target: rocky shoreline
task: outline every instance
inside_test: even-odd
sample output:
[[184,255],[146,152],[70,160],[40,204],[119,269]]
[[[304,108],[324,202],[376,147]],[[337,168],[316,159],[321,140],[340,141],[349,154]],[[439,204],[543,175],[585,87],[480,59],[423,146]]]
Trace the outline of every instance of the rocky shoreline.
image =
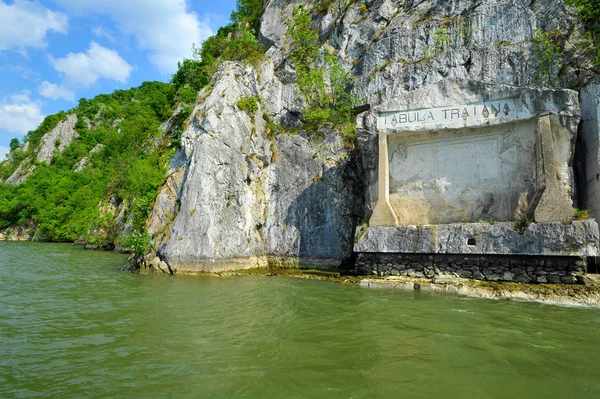
[[448,294],[477,298],[526,302],[536,302],[559,305],[575,306],[600,307],[600,277],[589,277],[589,285],[559,284],[533,284],[506,282],[492,282],[450,277],[431,280],[425,279],[414,279],[403,277],[389,277],[382,279],[363,279],[360,283],[361,287],[381,289],[397,289],[407,291],[417,291]]
[[[259,268],[217,273],[180,272],[176,275],[204,275],[225,278],[235,276],[254,276],[300,278],[306,279],[330,281],[374,289],[391,289],[407,291],[418,291],[436,294],[445,294],[476,298],[517,301],[524,302],[536,302],[555,305],[572,306],[600,307],[600,275],[586,275],[584,284],[540,284],[484,281],[450,276],[439,276],[432,279],[401,276],[391,276],[387,277],[352,275],[342,272],[311,269]],[[141,269],[141,273],[152,273],[151,269]]]

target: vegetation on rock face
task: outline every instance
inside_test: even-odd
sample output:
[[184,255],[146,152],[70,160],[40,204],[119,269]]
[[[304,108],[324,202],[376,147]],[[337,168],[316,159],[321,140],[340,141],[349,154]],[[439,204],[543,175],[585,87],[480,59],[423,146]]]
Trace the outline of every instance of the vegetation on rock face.
[[253,96],[249,97],[243,97],[238,100],[237,105],[241,110],[246,112],[249,116],[253,117],[255,115],[259,108],[259,99],[256,97]]
[[534,53],[532,58],[536,69],[535,79],[535,83],[541,86],[552,87],[560,85],[558,75],[562,66],[561,61],[563,54],[557,39],[561,32],[556,30],[553,34],[537,29],[531,40],[534,44]]
[[429,59],[443,53],[447,42],[449,42],[451,38],[448,33],[448,29],[445,25],[434,30],[430,33],[432,37],[433,45],[427,48],[424,55],[425,59]]
[[[0,185],[0,228],[33,223],[37,228],[36,235],[40,238],[55,241],[82,241],[111,246],[118,242],[116,227],[117,209],[127,209],[123,222],[140,231],[144,229],[144,223],[150,206],[163,179],[169,159],[173,154],[168,136],[161,134],[159,126],[171,113],[175,91],[172,85],[153,81],[129,90],[119,90],[109,95],[101,95],[91,100],[81,99],[78,107],[68,112],[79,116],[75,129],[79,135],[63,153],[56,156],[50,164],[36,162],[36,153],[41,137],[56,126],[67,114],[63,112],[47,118],[40,127],[26,136],[25,141],[30,143],[26,151],[22,148],[13,150],[13,158],[37,167],[22,185],[16,186],[5,184]],[[3,178],[17,167],[16,162],[0,164],[0,174]],[[73,170],[83,158],[88,158],[89,166],[78,172]],[[92,129],[83,121],[89,119]]]
[[178,64],[178,70],[173,76],[173,82],[182,103],[190,104],[195,102],[197,93],[210,82],[221,61],[243,61],[254,65],[264,57],[264,49],[257,39],[262,11],[262,0],[237,0],[237,8],[231,15],[232,23],[219,29],[216,35],[212,36],[205,40],[200,48],[193,46],[194,58],[184,60]]
[[[264,52],[257,39],[263,0],[237,0],[237,10],[232,13],[232,24],[220,29],[217,34],[205,41],[200,49],[196,49],[196,59],[186,59],[179,63],[171,83],[146,82],[139,87],[98,96],[91,100],[81,99],[78,106],[70,111],[48,116],[37,129],[27,133],[23,147],[16,138],[11,143],[11,160],[0,163],[0,181],[6,180],[21,165],[27,168],[34,168],[33,173],[20,185],[0,184],[0,229],[18,225],[34,225],[36,237],[42,240],[92,243],[108,247],[119,245],[141,255],[153,247],[145,224],[177,146],[184,122],[189,116],[199,91],[208,85],[220,62],[228,60],[254,62],[260,59]],[[50,164],[37,162],[37,153],[42,137],[53,129],[71,113],[78,117],[75,129],[78,135],[62,153],[56,153]],[[249,113],[258,105],[254,97],[243,104]],[[172,129],[165,131],[160,130],[161,123],[170,118]]]
[[292,51],[290,57],[296,70],[298,87],[306,102],[306,106],[303,110],[303,115],[308,128],[315,129],[327,124],[338,127],[343,127],[352,123],[352,108],[355,104],[356,100],[349,91],[350,83],[350,78],[340,65],[336,56],[329,54],[325,54],[321,51],[317,30],[312,28],[310,15],[303,6],[295,9],[293,19],[289,31],[292,41]]
[[588,38],[591,42],[595,53],[594,66],[600,69],[600,0],[564,0],[567,5],[576,7],[576,8],[589,36]]
[[260,29],[260,21],[263,11],[263,0],[237,0],[236,3],[237,6],[235,11],[231,14],[231,20],[235,25],[246,24],[250,27],[255,37],[257,37]]

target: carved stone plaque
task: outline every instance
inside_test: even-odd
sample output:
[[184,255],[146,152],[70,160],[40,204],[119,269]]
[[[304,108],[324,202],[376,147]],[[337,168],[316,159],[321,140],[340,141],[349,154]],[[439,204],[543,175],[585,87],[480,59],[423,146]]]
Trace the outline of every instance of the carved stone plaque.
[[528,206],[527,202],[535,189],[536,157],[536,125],[534,119],[475,129],[433,131],[417,135],[388,135],[389,156],[389,195],[390,203],[401,225],[434,224],[486,220],[509,220],[515,218]]
[[510,98],[492,101],[443,107],[429,108],[402,111],[386,112],[379,114],[377,121],[377,125],[378,129],[394,130],[405,130],[413,128],[428,127],[435,128],[435,126],[446,127],[461,125],[465,126],[480,125],[493,120],[506,122],[531,118],[531,113],[521,107],[514,98]]

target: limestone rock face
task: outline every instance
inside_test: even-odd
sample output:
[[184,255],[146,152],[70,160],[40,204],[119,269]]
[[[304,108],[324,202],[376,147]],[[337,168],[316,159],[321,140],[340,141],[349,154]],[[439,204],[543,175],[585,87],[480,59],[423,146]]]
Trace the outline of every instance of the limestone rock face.
[[70,144],[73,139],[79,137],[77,133],[74,129],[75,125],[77,122],[77,115],[72,114],[68,116],[66,121],[59,122],[57,126],[54,129],[47,133],[42,137],[38,151],[37,158],[38,162],[43,162],[50,163],[53,157],[58,153],[62,153]]
[[583,142],[586,154],[581,161],[581,180],[586,188],[582,194],[583,200],[583,206],[580,208],[589,209],[592,217],[600,221],[600,79],[597,79],[583,88],[581,95],[582,142]]
[[[232,62],[223,66],[214,79],[213,84],[201,93],[202,100],[193,111],[181,140],[182,149],[173,161],[167,184],[160,190],[149,226],[150,233],[154,234],[159,256],[172,270],[213,271],[263,265],[267,256],[312,258],[317,264],[321,258],[333,258],[337,263],[350,255],[355,222],[353,212],[356,206],[361,206],[360,190],[355,189],[359,183],[353,182],[356,167],[337,132],[324,131],[315,139],[302,134],[273,136],[273,127],[264,119],[267,114],[279,119],[285,111],[295,107],[293,93],[274,77],[272,63],[266,62],[258,71]],[[258,113],[250,115],[238,108],[237,103],[240,98],[260,95],[262,102]]]
[[[375,104],[400,96],[404,92],[451,78],[467,79],[518,86],[530,86],[545,79],[539,75],[539,62],[535,57],[531,40],[537,28],[550,33],[560,30],[559,40],[564,49],[563,69],[560,73],[561,85],[567,87],[588,79],[592,74],[584,69],[590,66],[591,58],[580,43],[585,35],[574,11],[566,9],[563,1],[541,0],[532,2],[528,0],[491,0],[419,1],[401,2],[390,0],[378,0],[362,7],[361,1],[340,9],[338,1],[333,1],[325,13],[318,5],[312,10],[313,26],[318,28],[322,39],[329,38],[344,66],[355,75],[354,90],[365,103]],[[285,33],[293,8],[304,2],[279,0],[269,0],[267,4],[261,27],[261,37],[276,65],[282,63],[288,53],[291,41]]]
[[[579,115],[576,92],[546,90],[542,91],[518,89],[540,83],[539,68],[531,40],[537,28],[550,32],[560,29],[565,55],[564,67],[548,78],[565,86],[588,80],[589,55],[583,54],[575,44],[583,37],[582,28],[561,1],[490,0],[422,1],[402,2],[383,0],[372,2],[307,2],[296,0],[266,0],[259,34],[269,59],[257,68],[225,62],[201,94],[181,138],[181,149],[173,160],[165,185],[161,188],[147,228],[153,236],[159,261],[167,263],[170,271],[214,271],[256,266],[271,261],[335,264],[352,254],[355,227],[376,199],[376,178],[378,146],[372,116],[359,119],[358,149],[348,150],[339,134],[324,127],[319,133],[274,134],[275,124],[298,128],[303,102],[294,83],[296,72],[288,58],[291,46],[287,28],[295,6],[307,6],[324,47],[339,58],[342,66],[353,75],[353,93],[378,112],[384,104],[394,107],[419,105],[440,106],[486,101],[498,94],[522,100],[531,115],[550,111],[553,133],[557,192],[569,197],[573,190],[571,165]],[[523,196],[510,197],[512,209],[499,212],[506,216],[529,211],[533,187],[525,187]],[[259,111],[249,116],[237,106],[238,99],[252,96],[260,99]],[[519,176],[524,186],[529,184],[528,176]],[[467,128],[458,121],[454,129]]]
[[36,168],[36,166],[29,163],[31,161],[28,159],[24,160],[10,177],[6,179],[5,183],[15,185],[19,185],[23,183],[33,172]]

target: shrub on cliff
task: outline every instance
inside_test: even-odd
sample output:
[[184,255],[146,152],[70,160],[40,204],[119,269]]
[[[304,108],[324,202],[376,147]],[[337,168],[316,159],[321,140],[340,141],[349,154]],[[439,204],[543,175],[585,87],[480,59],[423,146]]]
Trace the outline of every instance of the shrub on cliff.
[[349,124],[353,124],[352,117],[352,108],[357,101],[348,90],[351,84],[350,78],[340,65],[337,56],[325,54],[321,51],[317,30],[312,28],[312,23],[309,13],[303,6],[294,10],[294,15],[289,31],[292,41],[292,50],[290,56],[296,70],[298,87],[306,102],[306,106],[303,110],[303,116],[307,126],[312,129],[316,129],[327,123],[337,127],[343,127]]
[[245,24],[247,23],[251,29],[254,36],[257,37],[260,29],[260,22],[263,11],[263,0],[236,0],[236,10],[232,12],[231,19],[235,25]]
[[262,0],[237,0],[237,8],[231,15],[232,23],[220,28],[215,35],[205,40],[200,48],[193,46],[194,59],[186,59],[178,63],[178,71],[171,77],[177,93],[178,99],[183,103],[194,103],[198,92],[209,83],[213,75],[222,61],[237,61],[246,62],[254,65],[264,57],[264,49],[257,39],[260,26],[260,20],[262,13]]
[[589,36],[588,39],[591,43],[595,52],[594,66],[600,69],[600,0],[565,0],[565,4],[576,8],[581,19]]

